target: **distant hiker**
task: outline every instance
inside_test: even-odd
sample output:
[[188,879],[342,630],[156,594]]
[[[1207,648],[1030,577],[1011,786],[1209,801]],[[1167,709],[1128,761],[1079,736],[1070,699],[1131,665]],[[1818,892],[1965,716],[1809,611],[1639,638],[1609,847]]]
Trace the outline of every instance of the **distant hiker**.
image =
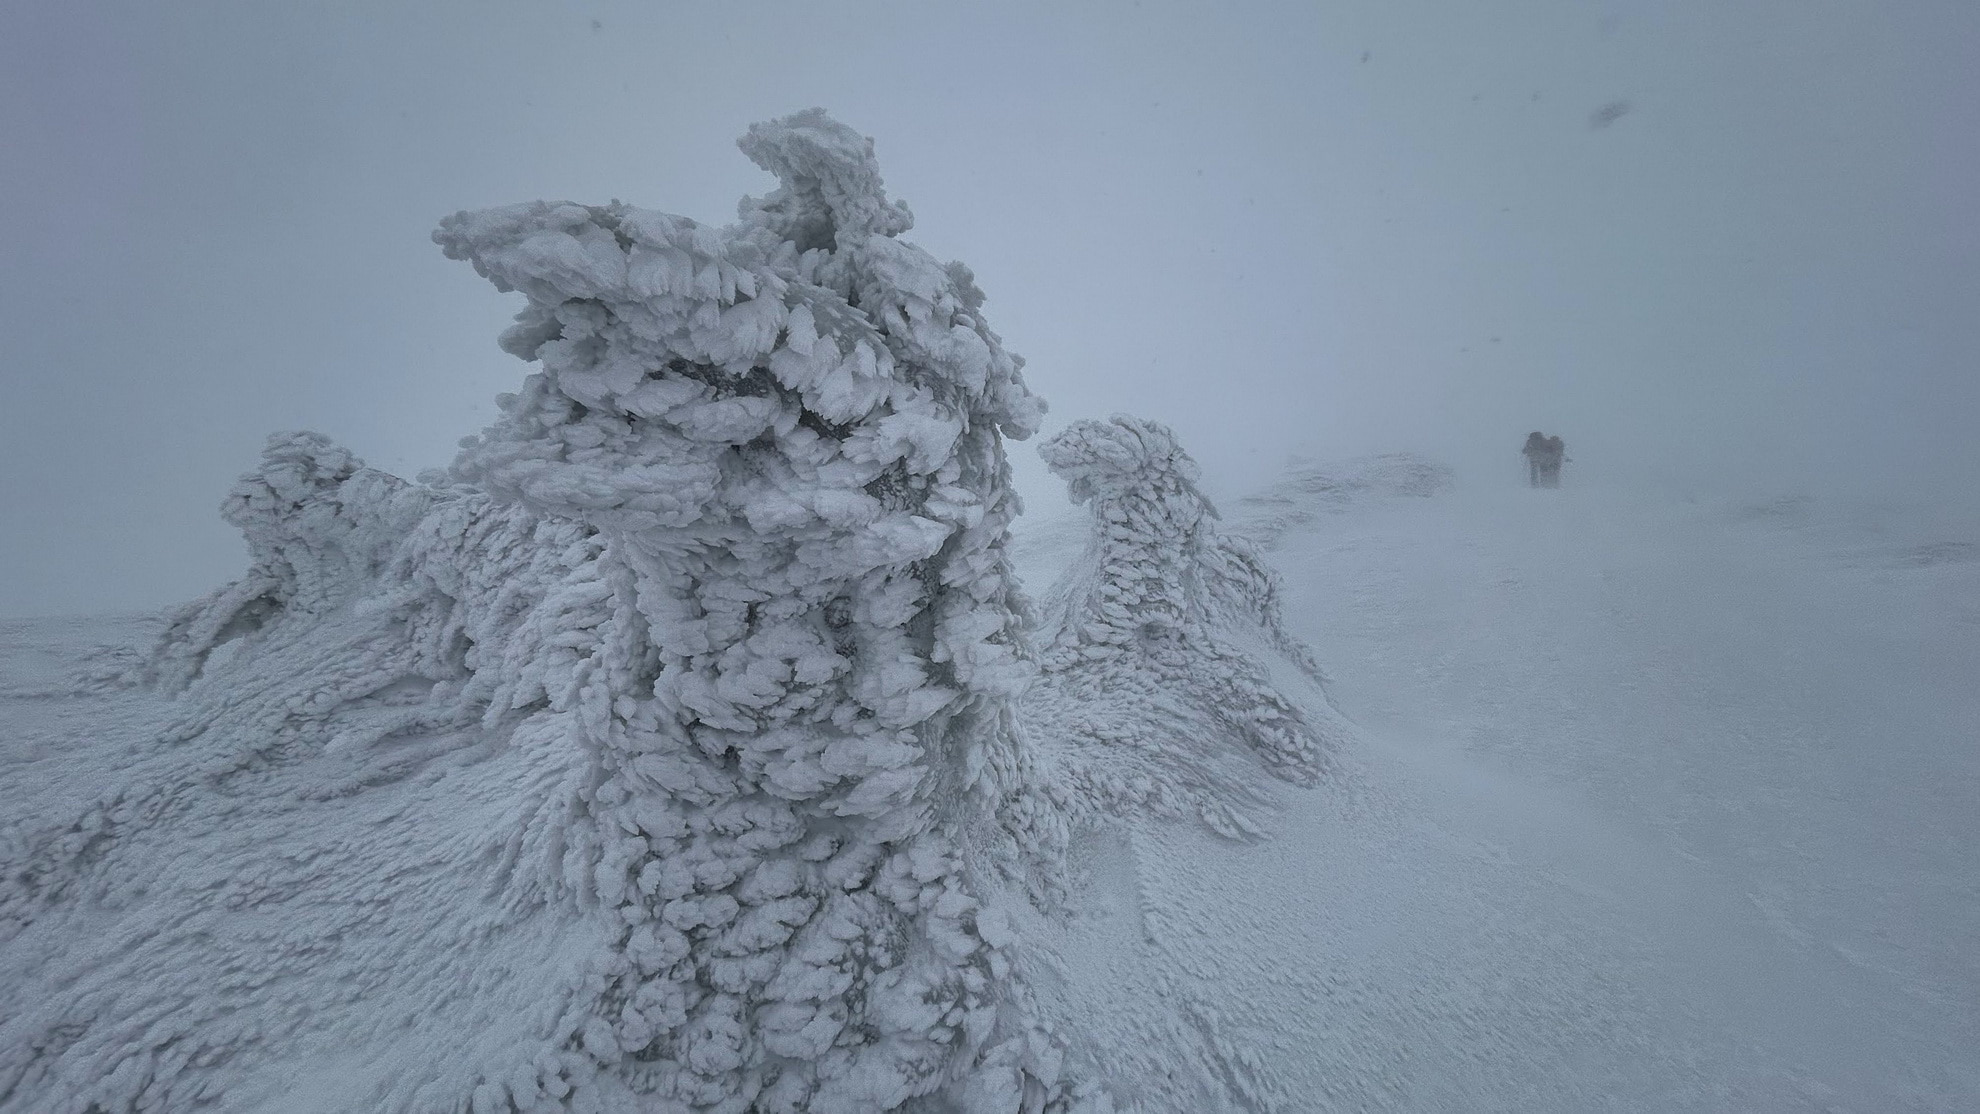
[[1561,466],[1565,459],[1565,444],[1562,438],[1533,431],[1529,436],[1522,450],[1529,463],[1529,487],[1558,487]]
[[1551,436],[1546,439],[1546,454],[1542,459],[1540,480],[1543,487],[1556,488],[1560,487],[1560,470],[1565,459],[1565,444],[1563,439],[1558,436]]
[[1540,487],[1544,460],[1548,457],[1550,446],[1549,439],[1542,432],[1534,431],[1529,436],[1522,450],[1522,454],[1527,458],[1529,466],[1529,487]]

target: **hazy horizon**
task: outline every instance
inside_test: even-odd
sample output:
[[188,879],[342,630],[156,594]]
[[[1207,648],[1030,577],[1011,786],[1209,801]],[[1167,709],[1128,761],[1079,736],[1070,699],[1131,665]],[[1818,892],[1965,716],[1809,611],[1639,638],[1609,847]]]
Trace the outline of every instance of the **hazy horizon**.
[[[909,239],[972,266],[989,298],[985,312],[1052,407],[1045,430],[1119,410],[1171,424],[1220,491],[1263,482],[1284,459],[1412,449],[1516,483],[1519,441],[1534,427],[1566,436],[1583,481],[1762,492],[1897,491],[1916,499],[1971,498],[1979,472],[1979,231],[1966,214],[1980,181],[1980,83],[1970,67],[1980,9],[1950,3],[1896,8],[1774,2],[1718,6],[1508,5],[1005,6],[977,12],[878,3],[843,8],[351,4],[298,10],[219,4],[19,6],[0,16],[1,315],[13,345],[0,415],[2,616],[138,609],[194,597],[240,573],[245,550],[215,508],[272,430],[314,428],[399,475],[441,465],[529,370],[493,344],[519,303],[441,255],[427,234],[451,211],[540,198],[627,202],[719,224],[774,183],[733,148],[748,124],[817,104],[874,139],[889,191],[917,215]],[[1022,492],[1041,509],[1060,497],[1028,445],[1011,446]]]

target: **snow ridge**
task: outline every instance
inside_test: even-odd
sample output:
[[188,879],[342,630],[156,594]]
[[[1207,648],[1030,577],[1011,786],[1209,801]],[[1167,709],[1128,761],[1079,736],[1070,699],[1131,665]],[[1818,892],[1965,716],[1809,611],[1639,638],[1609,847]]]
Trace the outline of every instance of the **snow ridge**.
[[[1279,581],[1248,541],[1219,530],[1216,510],[1197,488],[1198,468],[1165,425],[1118,414],[1107,421],[1079,421],[1044,443],[1040,453],[1076,502],[1091,503],[1095,520],[1086,555],[1043,601],[1040,636],[1043,680],[1024,705],[1026,721],[1040,737],[1054,740],[1078,795],[1111,810],[1197,817],[1225,836],[1258,836],[1272,796],[1258,773],[1305,786],[1318,780],[1343,725],[1319,689],[1320,675],[1309,650],[1282,625]],[[1314,698],[1301,705],[1280,691],[1311,685]]]

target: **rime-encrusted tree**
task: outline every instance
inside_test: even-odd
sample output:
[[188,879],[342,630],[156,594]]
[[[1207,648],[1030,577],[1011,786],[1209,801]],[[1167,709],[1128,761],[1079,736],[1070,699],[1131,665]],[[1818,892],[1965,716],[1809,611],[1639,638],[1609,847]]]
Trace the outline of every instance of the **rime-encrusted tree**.
[[1023,994],[1006,957],[1006,914],[989,901],[1022,864],[998,807],[1023,784],[1012,702],[1025,683],[1021,602],[1003,552],[1014,511],[1001,437],[1029,435],[1042,409],[978,311],[983,299],[968,272],[898,240],[911,217],[883,194],[870,142],[815,110],[749,130],[742,149],[783,183],[724,230],[629,207],[539,203],[450,217],[435,237],[448,253],[530,300],[503,346],[541,365],[490,432],[466,446],[455,472],[502,499],[598,529],[619,577],[624,631],[579,688],[599,780],[589,797],[602,831],[594,894],[625,926],[604,970],[603,1009],[577,1035],[586,1052],[641,1092],[707,1110],[889,1110],[939,1090],[984,1112],[1046,1101],[1052,1069],[1023,1016]]
[[246,576],[170,614],[156,654],[143,666],[150,680],[176,691],[194,680],[212,649],[258,628],[279,610],[288,621],[324,617],[354,594],[368,590],[386,568],[404,536],[434,504],[434,493],[363,465],[356,457],[315,432],[271,435],[260,468],[242,478],[222,505],[222,517],[242,531],[249,545],[251,565]]
[[354,1087],[337,1109],[527,1109],[578,1093],[605,1094],[596,1065],[562,1037],[595,1013],[597,977],[586,970],[614,933],[584,895],[601,840],[584,798],[593,776],[573,690],[615,631],[601,541],[583,525],[500,505],[473,491],[417,486],[371,469],[316,434],[272,436],[259,469],[241,478],[222,509],[250,540],[252,568],[236,583],[172,614],[146,672],[176,697],[168,723],[108,724],[112,741],[76,771],[90,791],[69,824],[0,841],[0,984],[11,991],[0,1021],[0,1110],[42,1113],[298,1108],[297,1078],[334,1070]]
[[[1115,809],[1149,808],[1168,815],[1196,815],[1225,835],[1257,834],[1267,797],[1257,776],[1260,768],[1285,781],[1308,785],[1318,777],[1341,725],[1318,688],[1319,672],[1309,652],[1281,623],[1278,580],[1248,542],[1218,530],[1216,510],[1197,488],[1198,468],[1166,426],[1118,414],[1108,421],[1080,420],[1045,442],[1039,451],[1075,502],[1090,502],[1095,525],[1085,556],[1043,602],[1040,656],[1044,677],[1024,703],[1025,720],[1053,747],[1062,775],[1077,783],[1083,797]],[[1314,699],[1296,704],[1278,690],[1266,659],[1276,655],[1315,683]]]
[[[300,1004],[390,985],[455,1007],[403,1036],[431,1058],[403,1069],[387,1061],[353,1102],[372,1109],[782,1111],[966,1110],[994,1114],[1068,1108],[1057,1047],[1033,1021],[1011,910],[1045,890],[1063,825],[1033,787],[1013,708],[1030,675],[1023,602],[1004,553],[1015,512],[1002,438],[1029,436],[1043,409],[984,320],[971,273],[899,240],[911,217],[883,194],[870,142],[815,110],[751,128],[741,147],[782,184],[723,229],[624,205],[528,204],[447,218],[435,241],[528,303],[502,346],[540,366],[437,485],[405,485],[313,435],[279,436],[227,505],[255,552],[250,575],[172,618],[153,676],[185,691],[181,725],[135,750],[124,777],[66,831],[33,834],[6,868],[0,918],[60,989],[0,1023],[0,1109],[121,1110],[250,1088],[315,1039],[345,1051],[377,1038],[379,1021],[359,1005]],[[84,891],[122,908],[123,953],[88,962],[61,941],[87,920]],[[243,933],[227,911],[246,907],[270,933]],[[112,1038],[130,1016],[147,1018],[143,1040]],[[433,1027],[456,1026],[459,1049],[435,1048]]]
[[1255,832],[1261,770],[1310,781],[1326,741],[1265,670],[1272,654],[1311,674],[1311,658],[1278,624],[1275,581],[1249,548],[1217,533],[1187,456],[1152,422],[1079,423],[1047,444],[1047,460],[1099,514],[1094,548],[1050,603],[1040,655],[1005,550],[1016,510],[1002,441],[1031,434],[1043,409],[984,320],[971,274],[901,241],[909,213],[884,195],[869,142],[815,110],[750,129],[742,148],[782,184],[722,229],[623,205],[529,204],[449,217],[434,238],[526,304],[502,346],[539,367],[447,472],[414,485],[373,469],[317,434],[277,434],[222,508],[251,545],[246,576],[171,615],[143,676],[175,697],[168,722],[116,726],[73,816],[31,832],[0,824],[0,1055],[0,1114],[287,1108],[306,1089],[325,1110],[1098,1113],[1109,1105],[1032,993],[1033,942],[1055,936],[1065,841],[1094,807],[1198,815],[1225,833]]

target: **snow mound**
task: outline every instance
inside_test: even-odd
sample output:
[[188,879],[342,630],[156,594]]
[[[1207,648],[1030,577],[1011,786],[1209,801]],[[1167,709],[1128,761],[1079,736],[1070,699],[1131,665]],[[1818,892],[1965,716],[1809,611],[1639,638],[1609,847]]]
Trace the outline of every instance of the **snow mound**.
[[1238,500],[1229,528],[1269,549],[1287,532],[1313,522],[1323,513],[1338,513],[1364,503],[1405,498],[1427,498],[1450,490],[1454,476],[1449,466],[1409,453],[1384,453],[1335,462],[1319,463],[1295,459],[1288,467],[1286,476],[1266,489]]
[[[1093,520],[1086,553],[1046,597],[1041,608],[1041,681],[1022,705],[1026,723],[1059,760],[1059,782],[1076,787],[1076,800],[1108,810],[1197,817],[1223,835],[1261,835],[1273,779],[1309,786],[1317,780],[1344,727],[1319,687],[1320,674],[1310,653],[1282,624],[1280,583],[1250,542],[1218,530],[1216,510],[1197,488],[1198,468],[1165,425],[1117,414],[1109,421],[1079,421],[1041,446],[1047,465],[1067,482],[1072,501],[1091,504]],[[1308,692],[1304,705],[1287,693]]]

